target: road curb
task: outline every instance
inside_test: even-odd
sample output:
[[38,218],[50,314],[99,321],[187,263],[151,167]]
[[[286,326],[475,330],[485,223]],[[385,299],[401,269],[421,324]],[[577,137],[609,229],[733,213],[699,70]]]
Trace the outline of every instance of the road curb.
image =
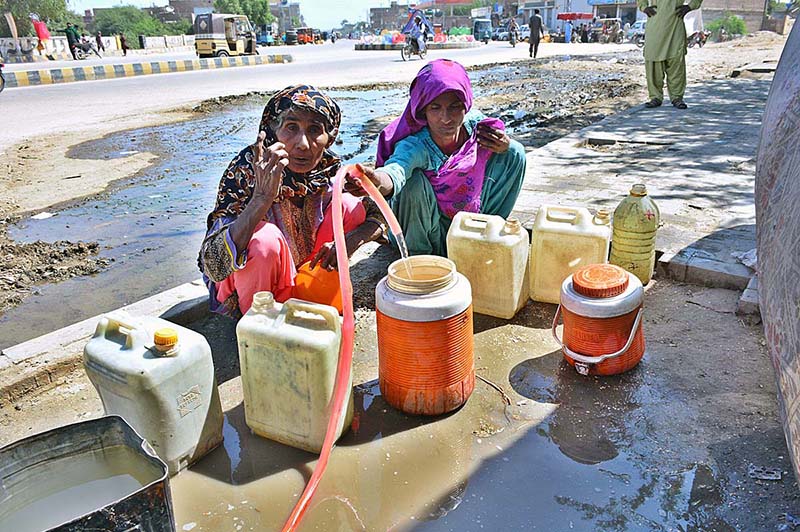
[[292,56],[287,54],[275,54],[264,56],[251,56],[205,59],[176,60],[172,61],[158,61],[75,67],[30,70],[9,72],[5,73],[7,87],[20,87],[105,79],[111,79],[146,75],[193,71],[267,64],[288,63],[293,61]]
[[[431,43],[427,45],[429,50],[456,49],[476,48],[482,46],[482,43],[478,42],[455,42],[453,43]],[[404,43],[394,43],[390,44],[355,44],[355,51],[374,51],[378,50],[391,51],[399,51],[402,47]]]
[[[0,351],[0,408],[12,404],[25,395],[35,391],[40,392],[59,382],[62,378],[81,366],[84,346],[93,333],[101,314]],[[196,280],[120,308],[133,315],[157,316],[181,325],[195,321],[208,313],[208,291],[202,280]]]

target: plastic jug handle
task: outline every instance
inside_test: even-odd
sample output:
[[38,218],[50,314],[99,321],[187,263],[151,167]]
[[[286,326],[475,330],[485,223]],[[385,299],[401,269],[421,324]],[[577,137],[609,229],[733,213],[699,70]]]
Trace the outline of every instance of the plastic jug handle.
[[331,330],[336,331],[340,330],[341,326],[339,319],[339,315],[337,310],[331,307],[330,309],[300,300],[292,298],[284,302],[284,310],[286,313],[285,323],[301,321],[305,318],[297,315],[298,312],[305,312],[323,317]]
[[460,227],[462,230],[484,234],[495,228],[497,224],[494,216],[478,213],[462,213],[461,218]]
[[550,221],[561,223],[567,223],[574,224],[578,223],[579,217],[581,213],[579,209],[567,207],[557,207],[546,207],[546,218]]
[[94,336],[107,336],[109,332],[118,332],[126,337],[126,349],[131,349],[138,346],[144,345],[145,341],[146,333],[140,334],[140,327],[129,321],[130,316],[123,313],[109,313],[102,317],[98,323]]

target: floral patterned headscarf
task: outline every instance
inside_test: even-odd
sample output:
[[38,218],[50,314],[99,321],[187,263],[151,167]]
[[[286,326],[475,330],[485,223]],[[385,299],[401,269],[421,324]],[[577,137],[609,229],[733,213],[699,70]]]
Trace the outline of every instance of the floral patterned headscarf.
[[[337,136],[341,120],[341,112],[339,106],[328,96],[312,86],[306,85],[297,85],[288,87],[274,94],[267,103],[263,112],[259,130],[266,133],[265,142],[267,146],[277,141],[276,133],[272,129],[271,124],[278,120],[281,114],[293,107],[308,110],[316,113],[321,116],[332,141]],[[314,170],[306,174],[297,174],[286,167],[277,202],[289,197],[302,196],[315,193],[323,188],[327,188],[339,167],[340,159],[330,150],[326,148],[320,161]]]
[[[337,104],[327,96],[313,87],[305,85],[299,85],[286,88],[274,94],[267,103],[263,112],[259,130],[265,131],[266,135],[265,144],[268,146],[276,141],[276,135],[269,124],[276,122],[282,113],[294,106],[316,112],[322,117],[328,132],[334,139],[337,134],[341,119],[341,112]],[[218,189],[215,210],[208,216],[207,224],[210,229],[215,219],[237,216],[244,210],[252,195],[255,184],[254,157],[254,146],[248,146],[231,161],[223,175]],[[282,184],[275,202],[281,202],[287,198],[304,196],[326,191],[332,178],[339,169],[340,159],[331,151],[326,149],[316,168],[307,174],[297,174],[285,168]]]

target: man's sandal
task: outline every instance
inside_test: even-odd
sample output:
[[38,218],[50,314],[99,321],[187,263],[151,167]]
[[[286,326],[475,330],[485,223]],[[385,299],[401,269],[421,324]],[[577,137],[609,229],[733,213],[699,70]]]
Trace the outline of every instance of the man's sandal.
[[683,98],[674,98],[671,103],[674,107],[678,109],[683,110],[687,109],[688,107]]
[[660,107],[662,104],[662,100],[657,98],[653,98],[645,103],[644,106],[647,108],[653,108]]

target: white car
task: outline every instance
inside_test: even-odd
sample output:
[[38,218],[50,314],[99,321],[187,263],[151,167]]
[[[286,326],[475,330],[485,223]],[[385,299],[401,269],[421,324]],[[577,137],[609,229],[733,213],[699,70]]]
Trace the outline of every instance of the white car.
[[519,33],[519,39],[522,41],[529,41],[531,32],[528,24],[525,24],[520,26]]

